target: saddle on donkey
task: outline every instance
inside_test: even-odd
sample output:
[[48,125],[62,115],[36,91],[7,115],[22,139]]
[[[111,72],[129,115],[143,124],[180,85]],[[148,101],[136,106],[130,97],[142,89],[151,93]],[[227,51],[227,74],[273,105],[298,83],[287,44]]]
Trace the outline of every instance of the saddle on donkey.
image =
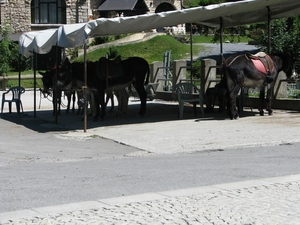
[[273,61],[269,55],[264,52],[259,52],[254,55],[250,53],[246,53],[245,56],[247,59],[251,60],[258,71],[265,74],[267,77],[267,83],[271,83],[273,81],[273,77],[271,75],[274,71],[274,65]]

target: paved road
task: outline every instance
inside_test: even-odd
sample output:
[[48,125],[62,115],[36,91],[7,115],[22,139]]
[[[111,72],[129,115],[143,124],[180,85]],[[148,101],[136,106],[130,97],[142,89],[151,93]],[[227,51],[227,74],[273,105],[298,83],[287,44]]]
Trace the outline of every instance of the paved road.
[[280,225],[284,224],[295,225],[300,223],[300,196],[299,192],[300,184],[300,175],[288,176],[257,180],[251,180],[244,182],[232,183],[180,190],[155,193],[147,193],[140,195],[117,198],[105,199],[49,207],[37,208],[15,212],[0,214],[0,220],[1,224],[111,224],[265,224]]
[[[223,43],[223,56],[226,58],[231,55],[234,54],[234,55],[241,54],[248,52],[254,54],[258,52],[259,48],[258,47],[254,45],[250,45],[247,43]],[[194,44],[196,45],[200,45],[205,47],[205,51],[201,51],[198,56],[195,56],[195,58],[201,58],[199,59],[206,58],[210,58],[215,59],[220,65],[221,61],[220,52],[221,54],[220,44],[208,43],[204,43],[206,44]]]
[[[148,103],[146,116],[141,119],[135,117],[138,107],[138,100],[131,99],[127,117],[117,118],[112,114],[108,114],[107,119],[101,122],[88,121],[88,130],[85,134],[82,130],[82,122],[77,116],[63,114],[59,117],[58,124],[53,123],[53,117],[50,110],[52,104],[43,99],[37,114],[38,118],[32,118],[32,92],[27,91],[23,99],[26,114],[22,116],[3,114],[0,125],[1,130],[6,132],[1,135],[1,174],[1,193],[8,193],[18,190],[21,195],[5,197],[1,194],[1,203],[0,224],[300,224],[300,166],[298,162],[300,141],[300,112],[274,110],[274,116],[259,117],[257,112],[246,110],[239,120],[231,121],[222,114],[208,114],[203,117],[194,118],[192,108],[186,107],[183,121],[177,118],[177,103],[156,101]],[[56,204],[47,204],[47,199],[60,179],[53,179],[53,186],[43,189],[49,191],[43,193],[34,182],[43,182],[47,176],[37,181],[36,176],[53,172],[58,175],[74,177],[70,191],[76,188],[77,179],[87,182],[87,187],[83,185],[80,193],[86,195],[91,191],[100,192],[96,189],[90,189],[89,176],[83,177],[79,172],[59,170],[62,165],[68,166],[73,162],[84,162],[81,168],[90,168],[101,159],[108,162],[112,159],[116,163],[123,158],[134,159],[136,163],[151,159],[159,162],[159,156],[180,157],[190,157],[196,159],[200,152],[208,156],[199,158],[217,160],[208,167],[206,163],[191,164],[194,170],[197,166],[207,173],[208,184],[200,183],[184,185],[184,176],[175,177],[172,188],[164,189],[150,186],[142,189],[134,195],[126,194],[122,197],[119,193],[112,196],[106,195],[88,200],[74,196],[67,201],[61,201]],[[244,166],[232,166],[232,176],[224,176],[222,169],[224,156],[231,152],[233,159],[235,151],[248,149],[247,160],[256,148],[250,147],[260,147],[265,159],[269,159],[276,163],[262,165],[263,174],[249,175],[248,171],[239,171]],[[4,210],[10,200],[21,204],[26,197],[21,194],[27,192],[33,194],[28,196],[31,206]],[[221,178],[212,183],[208,176],[213,171]],[[259,157],[249,164],[252,168],[261,165]],[[123,173],[118,173],[121,186],[126,169]],[[186,175],[190,172],[182,167],[181,171]],[[32,188],[32,192],[25,191],[27,186]],[[44,165],[52,165],[49,172]],[[147,183],[152,184],[150,176]],[[45,198],[36,199],[44,194]],[[276,173],[276,167],[281,169]],[[115,191],[117,186],[110,189]],[[130,179],[134,183],[137,179]],[[142,190],[148,190],[144,194]]]

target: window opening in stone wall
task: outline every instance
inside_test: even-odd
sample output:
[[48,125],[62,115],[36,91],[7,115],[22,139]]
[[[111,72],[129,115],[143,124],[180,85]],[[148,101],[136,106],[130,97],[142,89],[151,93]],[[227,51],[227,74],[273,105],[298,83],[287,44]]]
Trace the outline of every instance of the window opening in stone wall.
[[64,0],[33,0],[31,3],[31,23],[34,24],[66,24],[66,4]]

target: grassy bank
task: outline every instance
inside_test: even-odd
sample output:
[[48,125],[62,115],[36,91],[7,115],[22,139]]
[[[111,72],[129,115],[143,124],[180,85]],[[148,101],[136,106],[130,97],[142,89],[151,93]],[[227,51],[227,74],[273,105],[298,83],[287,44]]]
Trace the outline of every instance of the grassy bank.
[[[100,48],[94,51],[87,54],[87,59],[90,61],[97,61],[100,57],[104,56],[111,51],[114,51],[123,58],[138,56],[146,59],[149,64],[155,61],[163,61],[163,56],[165,51],[171,50],[171,61],[176,60],[182,59],[186,59],[190,57],[190,46],[182,43],[170,36],[165,35],[163,36],[157,36],[147,41],[138,43],[112,47]],[[198,54],[205,47],[197,46],[193,46],[193,55]],[[79,57],[76,61],[83,61],[83,57]]]

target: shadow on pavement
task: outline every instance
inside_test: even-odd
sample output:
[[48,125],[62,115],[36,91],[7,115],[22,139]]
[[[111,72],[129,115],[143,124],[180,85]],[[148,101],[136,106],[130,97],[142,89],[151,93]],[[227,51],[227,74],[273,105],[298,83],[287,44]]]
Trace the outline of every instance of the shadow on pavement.
[[[139,102],[133,102],[128,107],[127,114],[120,116],[116,116],[116,108],[113,112],[109,112],[109,106],[107,109],[106,115],[104,120],[93,121],[92,117],[87,117],[87,129],[96,128],[106,126],[106,127],[132,124],[153,123],[155,129],[155,123],[161,122],[172,121],[196,120],[195,122],[214,120],[229,120],[226,112],[220,113],[216,107],[213,113],[207,113],[202,117],[199,105],[197,108],[197,117],[195,117],[193,107],[191,106],[185,106],[184,111],[184,119],[179,120],[178,115],[178,105],[175,103],[170,103],[155,101],[147,104],[147,111],[143,118],[138,117],[137,114],[140,106]],[[51,110],[40,110],[36,112],[36,119],[32,110],[19,115],[16,113],[8,114],[10,113],[4,113],[1,115],[1,119],[23,126],[40,133],[51,132],[59,132],[77,130],[84,130],[84,123],[81,115],[77,115],[76,112],[69,112],[68,114],[63,110],[57,118],[57,124]],[[240,117],[244,117],[253,116],[259,112],[244,111]]]

